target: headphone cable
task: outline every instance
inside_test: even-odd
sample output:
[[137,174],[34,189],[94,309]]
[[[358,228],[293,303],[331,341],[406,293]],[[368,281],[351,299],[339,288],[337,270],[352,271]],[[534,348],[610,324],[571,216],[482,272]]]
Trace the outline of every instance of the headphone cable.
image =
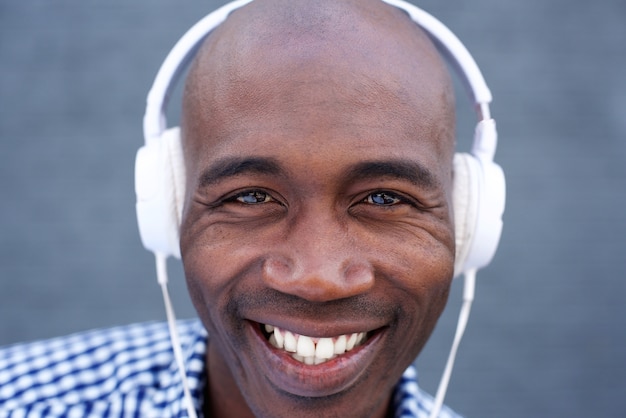
[[459,315],[454,340],[448,358],[434,401],[430,416],[430,418],[438,418],[447,390],[455,360],[458,348],[466,328],[468,321],[475,292],[476,269],[472,269],[464,272],[464,278],[463,301]]
[[197,414],[195,408],[193,400],[190,393],[188,381],[186,374],[180,341],[176,325],[176,319],[174,310],[170,298],[167,286],[168,280],[166,260],[166,256],[161,253],[155,253],[157,277],[158,282],[161,288],[166,311],[167,320],[169,331],[170,339],[176,363],[183,387],[185,402],[186,400],[186,407],[189,418],[197,418]]

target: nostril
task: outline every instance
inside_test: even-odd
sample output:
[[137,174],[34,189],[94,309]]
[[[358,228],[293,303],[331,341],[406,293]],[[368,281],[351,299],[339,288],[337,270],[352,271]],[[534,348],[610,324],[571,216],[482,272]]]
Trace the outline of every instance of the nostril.
[[285,294],[290,294],[307,300],[320,302],[349,297],[366,292],[374,285],[374,277],[373,270],[367,262],[347,259],[336,254],[328,258],[328,253],[308,253],[295,259],[279,255],[273,255],[265,259],[263,263],[263,280],[266,285]]

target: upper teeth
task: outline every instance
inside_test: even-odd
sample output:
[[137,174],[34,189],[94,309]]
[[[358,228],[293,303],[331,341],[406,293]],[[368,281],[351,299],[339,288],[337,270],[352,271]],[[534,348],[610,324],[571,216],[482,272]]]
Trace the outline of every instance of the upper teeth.
[[362,343],[365,339],[367,333],[363,332],[342,335],[332,338],[315,338],[297,334],[279,328],[271,325],[265,325],[265,329],[270,335],[269,342],[273,346],[291,353],[293,358],[308,365],[319,364],[351,350]]

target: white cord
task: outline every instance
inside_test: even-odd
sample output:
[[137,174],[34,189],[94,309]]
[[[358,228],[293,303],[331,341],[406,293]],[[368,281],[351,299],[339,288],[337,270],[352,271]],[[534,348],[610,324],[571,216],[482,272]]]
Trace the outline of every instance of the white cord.
[[454,339],[445,368],[434,401],[433,407],[431,411],[430,418],[438,418],[447,390],[459,345],[465,331],[466,327],[468,321],[472,303],[474,299],[476,270],[465,271],[464,279],[463,301],[459,315]]
[[175,314],[171,302],[167,286],[168,281],[166,261],[166,256],[160,253],[155,253],[155,257],[157,274],[157,279],[162,291],[165,306],[168,325],[171,343],[177,366],[182,383],[186,402],[186,407],[189,418],[197,418],[197,414],[195,408],[190,392],[183,359],[180,340],[177,331]]

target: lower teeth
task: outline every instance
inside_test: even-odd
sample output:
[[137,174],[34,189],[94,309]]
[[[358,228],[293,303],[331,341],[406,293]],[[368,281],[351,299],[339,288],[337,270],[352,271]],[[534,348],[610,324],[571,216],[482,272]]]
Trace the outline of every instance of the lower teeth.
[[321,364],[333,359],[338,356],[333,356],[332,358],[328,359],[319,358],[314,356],[310,356],[304,357],[294,353],[291,353],[292,358],[293,358],[298,361],[307,365],[316,365]]

